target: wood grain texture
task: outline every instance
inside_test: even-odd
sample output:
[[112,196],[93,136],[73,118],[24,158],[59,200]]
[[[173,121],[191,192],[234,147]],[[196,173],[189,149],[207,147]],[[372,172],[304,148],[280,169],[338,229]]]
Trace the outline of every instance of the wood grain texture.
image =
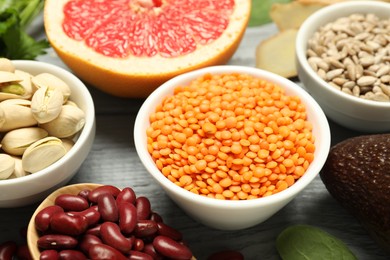
[[[298,224],[307,224],[319,227],[343,240],[361,260],[384,260],[390,257],[380,248],[376,244],[353,216],[344,210],[328,193],[318,176],[308,187],[283,209],[265,222],[254,227],[239,231],[223,231],[211,229],[200,224],[190,218],[168,198],[164,192],[148,174],[138,158],[134,145],[133,134],[133,128],[136,115],[139,108],[144,100],[118,98],[107,95],[93,88],[89,88],[95,102],[97,121],[97,129],[95,141],[90,153],[77,174],[70,183],[90,182],[115,185],[121,188],[128,186],[132,187],[138,196],[147,196],[151,201],[153,210],[161,214],[166,222],[181,231],[197,259],[207,259],[208,255],[218,250],[227,249],[237,250],[243,253],[246,259],[279,259],[275,246],[275,241],[279,233],[289,225]],[[13,240],[24,242],[19,234],[19,230],[27,225],[37,205],[33,205],[25,207],[10,209],[0,209],[0,241]],[[276,28],[273,24],[249,29],[240,47],[229,64],[255,66],[255,49],[257,44],[275,32]],[[349,130],[330,122],[332,133],[332,145],[346,138],[360,134]],[[39,59],[67,68],[58,59],[52,51]]]

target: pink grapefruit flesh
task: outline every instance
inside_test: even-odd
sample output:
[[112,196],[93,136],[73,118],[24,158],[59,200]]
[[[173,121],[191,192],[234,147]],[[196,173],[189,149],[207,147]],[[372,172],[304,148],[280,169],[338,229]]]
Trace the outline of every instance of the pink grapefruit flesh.
[[44,19],[46,34],[53,48],[68,67],[74,71],[81,79],[107,93],[123,97],[146,97],[157,87],[168,79],[185,72],[202,67],[227,63],[236,50],[245,30],[250,14],[251,0],[118,0],[114,1],[104,0],[47,0],[45,4]]

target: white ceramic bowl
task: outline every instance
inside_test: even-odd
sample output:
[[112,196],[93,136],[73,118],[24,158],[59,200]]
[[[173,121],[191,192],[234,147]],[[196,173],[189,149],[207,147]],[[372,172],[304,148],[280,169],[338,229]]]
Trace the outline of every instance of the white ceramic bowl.
[[390,102],[380,102],[367,100],[344,93],[331,86],[319,77],[315,71],[311,68],[306,57],[307,42],[318,29],[320,27],[341,17],[345,17],[351,14],[358,13],[363,14],[372,13],[383,19],[390,17],[390,3],[371,1],[348,1],[331,5],[323,8],[308,17],[301,26],[298,32],[296,42],[296,59],[299,78],[310,94],[314,97],[328,117],[337,123],[347,128],[359,131],[375,133],[376,132],[384,132],[390,130]]
[[66,184],[75,175],[91,149],[95,134],[95,112],[93,100],[87,88],[79,79],[69,72],[59,67],[44,62],[23,60],[15,60],[13,62],[16,68],[28,72],[33,75],[45,72],[51,73],[65,81],[71,89],[71,95],[70,100],[74,101],[85,113],[85,125],[78,135],[77,141],[67,154],[56,162],[44,169],[35,173],[23,177],[7,180],[0,180],[0,207],[5,208],[18,207],[28,205],[39,201],[43,199],[54,190]]
[[[275,74],[254,68],[241,66],[217,66],[201,69],[178,76],[168,81],[155,90],[145,101],[140,109],[136,119],[134,130],[135,147],[140,158],[146,169],[157,183],[161,186],[173,201],[177,203],[186,213],[194,219],[210,227],[225,230],[236,230],[251,227],[264,221],[273,215],[287,204],[313,180],[318,174],[326,160],[330,146],[330,130],[326,117],[320,107],[310,95],[295,83]],[[217,74],[235,72],[248,74],[274,83],[284,87],[287,95],[298,95],[307,108],[308,119],[313,125],[313,133],[316,137],[315,146],[316,144],[315,158],[305,174],[293,185],[287,189],[281,192],[270,196],[252,200],[233,201],[219,200],[198,195],[181,188],[169,180],[159,171],[147,149],[147,141],[146,130],[150,124],[149,121],[149,116],[162,101],[165,96],[169,96],[173,94],[173,89],[179,85],[185,84],[206,73]]]

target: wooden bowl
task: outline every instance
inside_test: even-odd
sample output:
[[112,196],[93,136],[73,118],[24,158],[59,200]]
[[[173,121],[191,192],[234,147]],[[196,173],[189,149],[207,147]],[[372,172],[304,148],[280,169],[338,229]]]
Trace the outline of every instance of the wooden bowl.
[[79,183],[81,184],[76,184],[65,186],[56,190],[49,195],[37,208],[33,214],[30,220],[28,225],[27,236],[27,242],[29,250],[33,259],[39,259],[40,255],[40,251],[37,245],[37,242],[39,238],[39,234],[35,227],[35,217],[40,211],[48,206],[54,205],[54,200],[55,202],[56,197],[62,194],[70,194],[77,195],[81,191],[87,189],[91,190],[103,185],[92,183]]

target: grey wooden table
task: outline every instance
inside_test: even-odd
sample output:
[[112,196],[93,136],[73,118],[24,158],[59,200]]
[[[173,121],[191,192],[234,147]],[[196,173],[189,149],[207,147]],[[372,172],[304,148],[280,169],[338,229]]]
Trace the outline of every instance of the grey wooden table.
[[[141,163],[134,147],[133,134],[133,127],[137,112],[143,101],[142,99],[124,99],[111,96],[89,87],[95,103],[97,126],[96,137],[91,152],[76,175],[70,183],[92,182],[115,185],[122,188],[128,186],[132,187],[138,195],[144,195],[150,198],[153,209],[161,214],[166,222],[181,231],[197,259],[205,259],[213,252],[225,249],[239,250],[248,259],[279,259],[275,246],[275,241],[279,233],[288,226],[296,224],[306,224],[315,226],[327,231],[341,239],[346,243],[359,259],[373,259],[382,260],[390,258],[369,236],[356,219],[342,208],[328,193],[318,176],[304,191],[278,213],[265,222],[254,227],[238,231],[223,231],[211,229],[200,224],[189,217],[169,199],[162,189],[158,186],[148,174]],[[0,209],[0,243],[6,240],[13,240],[23,242],[19,234],[19,230],[27,225],[29,219],[37,205],[32,205],[27,207],[7,209]],[[229,63],[237,65],[255,66],[255,49],[257,44],[276,32],[276,27],[272,24],[248,29],[239,48]],[[349,130],[330,122],[332,134],[332,145],[348,137],[361,134]],[[53,51],[49,50],[48,54],[40,57],[39,60],[46,61],[66,68],[64,64],[58,59]],[[43,29],[39,21],[32,33],[37,37],[44,37]]]

